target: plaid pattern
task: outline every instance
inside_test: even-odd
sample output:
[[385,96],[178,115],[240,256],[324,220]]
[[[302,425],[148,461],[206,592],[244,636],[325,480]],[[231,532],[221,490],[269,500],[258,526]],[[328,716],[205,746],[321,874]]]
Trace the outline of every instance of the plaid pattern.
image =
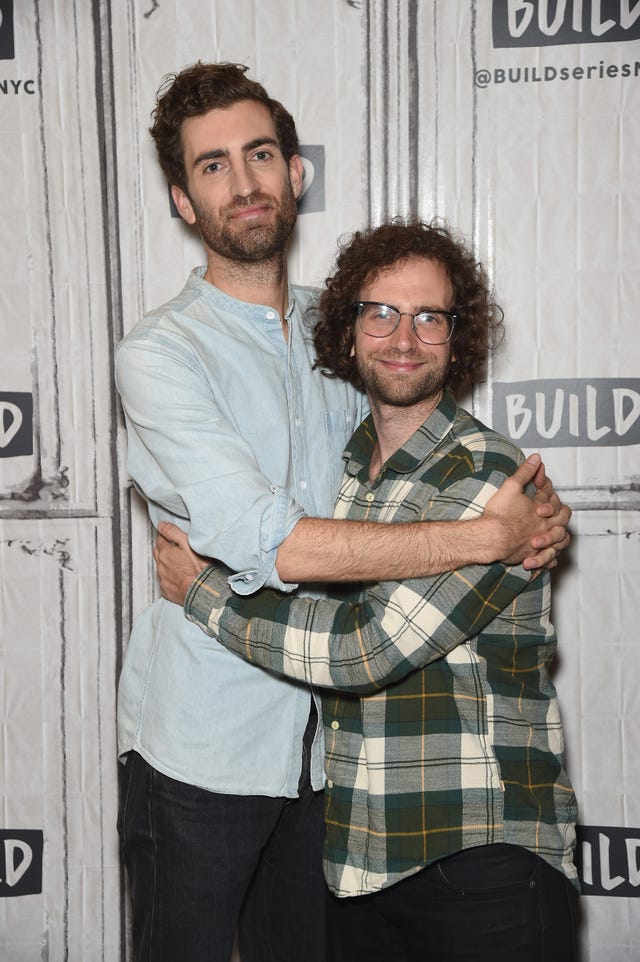
[[[231,649],[266,668],[324,688],[323,709],[326,744],[326,823],[325,874],[331,890],[341,897],[377,891],[462,848],[502,841],[527,847],[575,880],[573,856],[576,799],[563,767],[563,738],[555,690],[548,673],[557,642],[549,618],[549,573],[532,578],[522,567],[470,566],[432,578],[374,584],[361,591],[334,591],[330,600],[296,599],[267,590],[245,598],[234,597],[220,568],[207,568],[185,599],[185,612]],[[449,394],[371,484],[367,470],[376,437],[369,418],[355,434],[345,455],[346,468],[335,517],[393,522],[475,517],[522,457],[515,447],[461,410]]]

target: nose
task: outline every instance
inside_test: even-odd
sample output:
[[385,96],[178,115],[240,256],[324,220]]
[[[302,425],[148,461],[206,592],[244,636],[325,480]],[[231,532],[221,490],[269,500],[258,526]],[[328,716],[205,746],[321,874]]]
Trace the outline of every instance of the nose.
[[402,313],[399,320],[398,326],[389,338],[394,347],[402,351],[407,351],[413,349],[419,341],[413,329],[413,315]]
[[257,181],[254,172],[248,163],[243,160],[233,166],[232,171],[232,181],[231,185],[233,196],[248,197],[256,191],[257,187]]

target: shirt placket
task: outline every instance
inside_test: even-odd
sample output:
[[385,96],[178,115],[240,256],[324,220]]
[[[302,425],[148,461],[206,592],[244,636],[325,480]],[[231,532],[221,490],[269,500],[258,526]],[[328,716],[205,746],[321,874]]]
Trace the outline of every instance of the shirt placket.
[[291,467],[293,473],[293,490],[296,498],[310,517],[321,514],[316,503],[308,453],[308,447],[310,440],[307,435],[303,406],[303,392],[300,375],[296,361],[296,341],[297,333],[290,324],[287,355],[287,399],[290,413]]

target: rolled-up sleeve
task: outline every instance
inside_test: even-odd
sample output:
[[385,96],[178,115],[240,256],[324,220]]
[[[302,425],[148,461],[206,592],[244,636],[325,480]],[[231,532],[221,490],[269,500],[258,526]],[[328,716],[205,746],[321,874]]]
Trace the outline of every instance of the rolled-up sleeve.
[[297,586],[282,584],[275,568],[277,549],[305,512],[285,488],[264,475],[250,443],[246,440],[226,401],[216,396],[215,387],[196,348],[188,339],[171,330],[152,330],[122,342],[116,354],[116,384],[121,397],[128,430],[128,472],[148,503],[150,516],[154,524],[163,519],[172,520],[188,531],[190,543],[197,552],[221,561],[236,573],[229,579],[236,593],[248,594],[265,585],[287,591]]

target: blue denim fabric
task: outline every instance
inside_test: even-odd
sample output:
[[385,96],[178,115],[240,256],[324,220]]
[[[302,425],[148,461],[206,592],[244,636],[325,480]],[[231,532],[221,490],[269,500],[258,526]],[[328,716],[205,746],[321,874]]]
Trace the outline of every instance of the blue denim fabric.
[[209,792],[168,778],[150,767],[138,754],[130,753],[122,775],[119,832],[130,883],[133,905],[133,945],[135,962],[228,962],[237,925],[242,962],[325,962],[324,933],[324,884],[320,865],[323,834],[322,795],[308,789],[297,799],[223,795]]
[[329,962],[517,962],[574,962],[577,958],[576,938],[577,890],[564,875],[527,849],[500,843],[464,850],[372,895],[341,899],[327,894]]

